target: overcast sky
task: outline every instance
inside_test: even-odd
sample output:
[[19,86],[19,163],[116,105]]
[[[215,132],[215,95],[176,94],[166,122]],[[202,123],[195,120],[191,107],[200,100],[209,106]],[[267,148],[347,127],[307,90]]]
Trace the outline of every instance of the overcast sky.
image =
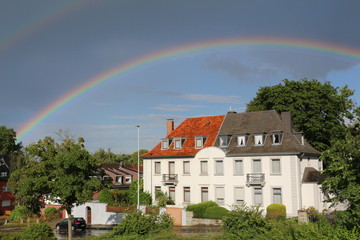
[[[93,77],[108,71],[129,61],[169,48],[219,39],[242,38],[290,38],[327,43],[350,48],[360,52],[360,0],[304,0],[300,1],[282,0],[172,0],[90,0],[86,1],[26,0],[0,0],[0,77],[1,81],[0,124],[17,131],[50,104]],[[100,148],[109,149],[115,153],[131,153],[137,150],[137,130],[135,125],[140,124],[140,148],[151,149],[165,134],[166,119],[173,118],[176,126],[187,117],[218,115],[226,114],[230,106],[237,112],[244,111],[248,102],[255,97],[258,87],[275,85],[285,78],[293,80],[304,78],[329,81],[335,86],[348,86],[356,91],[354,99],[360,103],[360,55],[353,59],[333,54],[326,54],[312,50],[263,46],[240,45],[229,47],[216,47],[199,51],[185,52],[174,57],[152,62],[100,84],[54,113],[48,119],[29,131],[22,141],[25,146],[47,136],[57,137],[55,133],[60,129],[67,130],[75,136],[84,136],[86,148],[93,152]]]

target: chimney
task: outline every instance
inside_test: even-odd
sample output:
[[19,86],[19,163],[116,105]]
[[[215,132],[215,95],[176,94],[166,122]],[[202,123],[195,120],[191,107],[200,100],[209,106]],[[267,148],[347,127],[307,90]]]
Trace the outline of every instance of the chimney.
[[292,132],[293,132],[293,123],[292,119],[291,112],[281,112],[281,118],[284,123],[288,129]]
[[166,127],[167,131],[167,137],[174,129],[174,120],[172,119],[167,119]]

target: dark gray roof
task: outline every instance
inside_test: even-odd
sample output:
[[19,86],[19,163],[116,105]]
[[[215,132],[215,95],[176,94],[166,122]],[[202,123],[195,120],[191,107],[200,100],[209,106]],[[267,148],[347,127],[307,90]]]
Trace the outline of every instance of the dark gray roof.
[[[268,153],[279,154],[297,154],[302,153],[312,155],[320,155],[320,152],[316,150],[308,143],[304,140],[302,145],[301,135],[303,134],[294,132],[293,130],[288,127],[293,125],[288,122],[284,122],[292,120],[287,117],[287,120],[283,121],[280,115],[274,110],[268,110],[270,111],[249,112],[241,113],[229,112],[226,116],[219,132],[219,136],[230,135],[230,141],[228,146],[225,150],[228,156],[235,155],[270,154]],[[237,146],[237,136],[242,134],[247,134],[247,145],[241,147]],[[281,144],[274,145],[272,141],[272,134],[275,132],[282,132],[282,139]],[[265,138],[262,146],[255,146],[254,136],[259,133],[263,133]],[[217,138],[215,145],[219,147],[219,141]]]

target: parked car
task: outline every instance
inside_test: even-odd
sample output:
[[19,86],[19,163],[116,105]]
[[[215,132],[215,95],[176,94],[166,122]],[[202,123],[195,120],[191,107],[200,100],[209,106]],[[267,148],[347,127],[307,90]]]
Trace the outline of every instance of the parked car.
[[[72,229],[73,231],[77,229],[85,230],[86,228],[86,222],[84,218],[80,217],[74,217],[72,224]],[[56,226],[57,231],[63,230],[67,231],[68,229],[68,218],[66,218],[59,222],[57,223]]]

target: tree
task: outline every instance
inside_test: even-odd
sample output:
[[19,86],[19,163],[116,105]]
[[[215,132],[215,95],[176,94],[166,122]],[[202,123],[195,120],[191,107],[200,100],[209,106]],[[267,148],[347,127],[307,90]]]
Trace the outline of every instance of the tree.
[[340,202],[348,204],[346,223],[349,226],[360,226],[360,174],[359,176],[360,168],[360,136],[358,127],[352,127],[347,133],[345,138],[336,140],[332,145],[331,148],[324,152],[321,158],[327,166],[323,173],[325,179],[322,183],[322,188],[324,192],[329,194],[329,201],[336,205],[336,204]]
[[26,160],[26,157],[22,151],[21,152],[22,147],[22,143],[16,143],[16,132],[12,129],[8,128],[4,126],[0,126],[0,155],[4,155],[9,157],[10,161],[10,171],[13,172],[14,170],[23,166]]
[[[136,165],[137,167],[138,163],[138,151],[137,151],[133,153],[132,153],[129,160],[126,162],[129,164]],[[141,157],[142,153],[143,154],[147,153],[149,151],[145,149],[140,149],[139,152]],[[142,159],[140,156],[140,165],[142,164]]]
[[345,119],[354,120],[355,114],[358,109],[353,101],[350,97],[355,93],[346,86],[342,88],[334,87],[328,82],[322,83],[316,80],[311,80],[303,79],[299,81],[291,81],[286,79],[280,84],[268,87],[261,87],[258,91],[256,97],[247,104],[247,111],[275,110],[279,112],[290,111],[292,114],[295,130],[303,132],[305,137],[313,147],[320,151],[328,149],[331,145],[331,141],[345,137],[346,128]]
[[[95,159],[91,155],[84,147],[82,137],[76,143],[73,139],[65,138],[61,143],[57,143],[50,137],[46,137],[42,140],[39,140],[37,144],[31,145],[25,149],[34,159],[29,161],[25,167],[17,170],[12,174],[9,180],[11,189],[17,198],[20,204],[23,204],[34,211],[38,211],[44,196],[53,201],[63,205],[67,212],[71,219],[71,211],[73,207],[81,204],[91,199],[93,192],[100,190],[102,183],[100,179],[96,177],[99,169]],[[69,237],[71,240],[71,221],[69,221]]]

